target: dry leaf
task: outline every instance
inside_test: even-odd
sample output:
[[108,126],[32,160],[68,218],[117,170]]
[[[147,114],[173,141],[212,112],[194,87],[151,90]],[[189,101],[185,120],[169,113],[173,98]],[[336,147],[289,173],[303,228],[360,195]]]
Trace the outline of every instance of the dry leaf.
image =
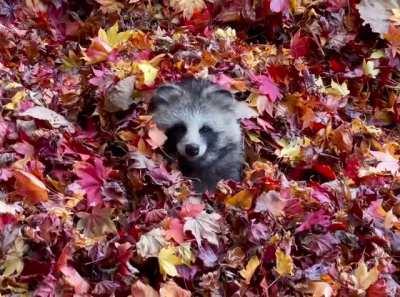
[[132,297],[159,297],[159,294],[149,285],[143,283],[142,281],[138,280],[133,284],[132,283],[131,292]]
[[294,267],[293,261],[290,255],[288,255],[283,251],[279,249],[277,249],[275,253],[276,259],[276,270],[280,276],[284,276],[282,277],[293,275],[293,271]]
[[382,38],[384,34],[388,32],[391,16],[392,18],[392,9],[399,9],[399,2],[396,0],[382,0],[378,1],[372,0],[361,0],[357,7],[360,14],[360,17],[364,20],[364,24],[369,24],[373,32],[380,33]]
[[354,275],[357,281],[357,287],[363,290],[367,290],[370,286],[371,285],[377,281],[379,276],[379,271],[376,265],[372,269],[368,270],[366,263],[362,259],[358,264],[358,265],[355,271],[354,270]]
[[24,200],[28,201],[34,204],[47,201],[48,199],[48,192],[47,188],[42,181],[32,174],[18,169],[14,169],[14,176],[16,180],[16,186],[19,191],[24,194]]
[[192,296],[191,292],[180,287],[172,280],[171,280],[166,283],[161,284],[160,293],[160,297],[188,297]]
[[110,90],[105,99],[105,110],[109,112],[114,112],[127,110],[133,102],[132,97],[134,90],[135,76],[129,76],[122,80],[121,80]]
[[257,268],[260,264],[261,263],[257,256],[253,256],[249,261],[246,266],[245,269],[243,269],[239,272],[241,276],[245,279],[245,283],[248,284],[250,284],[251,279],[253,275]]
[[57,128],[66,127],[72,134],[75,130],[72,124],[63,116],[52,110],[45,107],[40,106],[36,106],[34,107],[30,108],[19,114],[21,116],[28,116],[37,119],[47,121],[52,127]]
[[225,200],[225,204],[228,206],[231,206],[240,208],[245,210],[249,210],[251,208],[253,199],[253,195],[250,191],[246,190],[243,190],[232,196],[228,196]]

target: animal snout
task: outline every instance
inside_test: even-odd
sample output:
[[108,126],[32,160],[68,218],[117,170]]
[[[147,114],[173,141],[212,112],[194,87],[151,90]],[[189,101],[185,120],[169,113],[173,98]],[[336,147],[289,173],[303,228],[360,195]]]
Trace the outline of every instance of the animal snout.
[[198,145],[196,144],[187,144],[185,148],[185,151],[188,156],[193,157],[197,156],[199,154],[199,150],[200,150]]

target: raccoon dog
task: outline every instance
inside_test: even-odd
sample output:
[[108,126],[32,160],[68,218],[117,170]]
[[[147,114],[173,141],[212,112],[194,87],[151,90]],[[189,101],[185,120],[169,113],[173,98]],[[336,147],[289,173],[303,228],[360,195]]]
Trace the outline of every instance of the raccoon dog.
[[207,80],[189,79],[177,84],[169,84],[158,87],[151,101],[151,108],[154,120],[159,129],[164,130],[167,138],[164,148],[168,154],[177,156],[179,168],[184,175],[193,179],[195,190],[200,193],[208,190],[212,191],[220,179],[240,181],[244,160],[242,135],[239,122],[240,114],[237,109],[244,108],[234,98],[230,92]]

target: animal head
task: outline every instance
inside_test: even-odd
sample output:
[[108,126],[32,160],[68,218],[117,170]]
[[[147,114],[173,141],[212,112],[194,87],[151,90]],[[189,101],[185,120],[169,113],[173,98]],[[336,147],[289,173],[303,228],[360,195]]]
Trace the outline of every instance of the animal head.
[[240,145],[241,141],[241,132],[239,122],[238,107],[241,105],[235,100],[230,92],[206,80],[191,79],[177,84],[170,84],[164,85],[158,88],[152,100],[151,104],[153,112],[153,118],[158,128],[165,131],[167,138],[166,147],[168,152],[177,153],[187,161],[192,162],[198,162],[204,165],[217,159],[224,150],[234,145]]

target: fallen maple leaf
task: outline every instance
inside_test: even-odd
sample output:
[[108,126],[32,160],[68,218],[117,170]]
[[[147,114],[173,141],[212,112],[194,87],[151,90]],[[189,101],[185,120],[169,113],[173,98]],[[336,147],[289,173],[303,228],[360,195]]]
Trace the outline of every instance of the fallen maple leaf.
[[260,264],[261,263],[257,256],[253,256],[248,262],[245,268],[243,269],[239,272],[241,276],[245,279],[245,283],[248,284],[250,284],[251,279],[257,268]]
[[131,289],[131,293],[132,297],[159,297],[159,294],[149,285],[143,283],[142,281],[138,280],[136,282],[132,284]]
[[76,214],[80,219],[77,224],[77,228],[83,230],[85,235],[91,237],[96,237],[103,236],[109,233],[114,233],[117,231],[114,223],[111,218],[112,209],[108,208],[101,208],[98,206],[93,208],[91,213],[80,212]]
[[16,92],[11,99],[12,100],[8,103],[4,105],[4,109],[7,110],[13,110],[17,109],[21,102],[25,99],[26,95],[26,94],[25,90],[21,90],[17,92]]
[[294,266],[293,261],[290,255],[288,255],[283,251],[279,249],[277,249],[275,253],[276,259],[276,270],[280,276],[288,276],[293,275]]
[[48,199],[48,191],[46,187],[41,180],[32,174],[18,169],[14,169],[14,176],[16,180],[16,186],[18,191],[24,194],[24,200],[34,204],[47,201]]
[[165,232],[165,237],[168,239],[172,239],[177,243],[179,244],[183,242],[184,240],[184,233],[183,226],[182,221],[176,218],[172,218],[172,219],[167,220],[167,228]]
[[88,206],[94,206],[98,205],[102,203],[102,188],[104,183],[110,172],[108,168],[104,167],[102,159],[96,158],[94,160],[94,166],[90,163],[82,161],[75,164],[74,168],[75,174],[79,177],[78,182],[87,195]]
[[269,99],[273,102],[277,101],[277,100],[282,98],[283,96],[280,92],[279,88],[276,85],[271,79],[271,78],[265,75],[257,75],[252,77],[252,80],[258,83],[260,93],[264,95],[267,95]]
[[179,265],[184,263],[183,262],[181,258],[177,256],[177,250],[174,246],[171,246],[162,248],[161,249],[158,255],[158,259],[160,268],[160,272],[165,276],[169,275],[170,276],[174,277],[179,275],[175,265]]
[[142,258],[154,257],[158,255],[162,247],[166,245],[167,243],[164,237],[165,233],[164,229],[159,228],[155,228],[145,234],[142,235],[136,245],[138,253]]
[[204,9],[206,6],[205,2],[202,0],[170,0],[170,5],[174,10],[178,12],[182,12],[185,19],[190,19],[194,13],[198,12]]
[[118,47],[122,44],[129,40],[133,33],[132,31],[118,32],[118,21],[114,25],[105,31],[104,29],[100,28],[98,32],[98,36],[92,39],[90,46],[86,50],[82,48],[83,59],[90,64],[97,63],[106,60],[113,49]]
[[42,106],[36,106],[31,108],[30,108],[19,114],[22,116],[28,116],[36,119],[43,120],[49,122],[49,124],[55,128],[57,128],[66,127],[72,134],[75,130],[72,124],[68,121],[67,121],[65,117],[57,113],[52,110]]
[[186,217],[184,225],[184,231],[190,231],[195,238],[198,246],[202,246],[202,239],[208,240],[206,241],[217,246],[219,245],[217,234],[220,232],[220,226],[218,222],[221,217],[219,214],[215,213],[208,214],[208,213],[204,211],[198,215],[194,218]]
[[312,294],[312,297],[332,297],[334,293],[333,289],[329,283],[321,281],[314,281],[316,282],[312,282],[308,285],[307,292],[310,294]]
[[1,262],[0,269],[4,271],[1,273],[2,277],[18,276],[22,271],[24,267],[23,257],[25,252],[26,252],[28,247],[24,241],[21,237],[17,237],[13,243],[11,248],[7,252],[7,253]]
[[76,269],[70,266],[66,265],[65,265],[60,268],[60,272],[62,273],[64,277],[66,282],[71,286],[73,287],[76,294],[83,294],[87,293],[90,287],[88,283],[76,270]]
[[271,11],[277,13],[281,12],[285,12],[289,7],[289,1],[287,0],[271,0],[270,5],[270,7]]
[[124,7],[123,3],[120,2],[116,0],[95,0],[101,5],[100,10],[104,13],[114,13],[112,12],[120,13],[120,12]]
[[364,20],[364,24],[369,24],[373,32],[379,33],[382,36],[388,32],[389,24],[392,14],[392,9],[399,9],[399,3],[396,1],[387,0],[387,1],[362,0],[361,0],[359,4],[356,6],[360,14],[360,17]]
[[397,159],[388,152],[372,151],[370,151],[371,155],[375,157],[379,162],[377,166],[376,165],[376,170],[379,172],[389,172],[394,175],[397,173],[400,167],[399,164],[399,160]]
[[160,297],[188,297],[192,296],[191,292],[180,287],[172,280],[170,280],[166,283],[161,284],[161,286],[159,291],[160,293]]
[[379,73],[379,69],[376,69],[373,61],[365,61],[364,59],[362,66],[363,71],[364,75],[365,75],[372,78],[376,78],[376,77]]
[[138,71],[141,75],[143,83],[147,86],[151,86],[153,85],[158,74],[158,69],[152,65],[149,61],[140,61],[142,62],[135,63],[134,62],[133,67],[138,69]]
[[254,211],[257,212],[263,212],[268,211],[272,216],[277,217],[278,217],[283,215],[283,211],[286,205],[286,201],[281,198],[279,193],[275,191],[270,191],[266,193],[262,193],[257,199]]
[[228,206],[231,206],[240,208],[245,210],[249,210],[251,208],[253,199],[253,195],[250,191],[246,190],[243,190],[232,196],[228,196],[225,200],[225,204]]
[[132,97],[134,90],[135,76],[129,76],[124,79],[120,80],[108,93],[105,99],[105,110],[109,112],[114,112],[127,110],[133,102]]
[[375,265],[372,269],[368,270],[368,268],[364,260],[360,260],[354,273],[353,273],[357,281],[357,287],[363,290],[367,290],[370,286],[378,280],[379,274],[380,274],[378,269]]
[[165,142],[167,139],[167,137],[164,132],[156,127],[152,127],[148,132],[149,139],[148,142],[154,150],[155,149],[161,147]]

